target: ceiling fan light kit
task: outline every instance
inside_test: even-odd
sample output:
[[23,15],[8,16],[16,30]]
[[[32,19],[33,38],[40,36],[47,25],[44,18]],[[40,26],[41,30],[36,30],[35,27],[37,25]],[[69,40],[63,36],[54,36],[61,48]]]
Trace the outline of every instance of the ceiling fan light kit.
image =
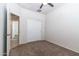
[[37,9],[37,12],[41,12],[40,8],[38,11]]

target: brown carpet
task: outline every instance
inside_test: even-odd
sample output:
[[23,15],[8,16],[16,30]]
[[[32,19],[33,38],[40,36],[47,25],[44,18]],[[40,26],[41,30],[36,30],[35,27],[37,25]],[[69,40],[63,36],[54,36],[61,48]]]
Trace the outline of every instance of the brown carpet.
[[55,44],[53,44],[47,41],[43,40],[44,41],[37,41],[24,44],[23,44],[12,49],[11,48],[10,55],[11,56],[79,56],[79,53],[74,52],[70,50],[66,49]]

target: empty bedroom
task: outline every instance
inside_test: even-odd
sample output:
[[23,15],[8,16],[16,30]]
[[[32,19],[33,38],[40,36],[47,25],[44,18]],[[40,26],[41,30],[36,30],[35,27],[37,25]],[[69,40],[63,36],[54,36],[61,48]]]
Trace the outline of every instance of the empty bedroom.
[[79,4],[77,3],[8,3],[6,4],[7,6],[7,55],[10,56],[79,56]]

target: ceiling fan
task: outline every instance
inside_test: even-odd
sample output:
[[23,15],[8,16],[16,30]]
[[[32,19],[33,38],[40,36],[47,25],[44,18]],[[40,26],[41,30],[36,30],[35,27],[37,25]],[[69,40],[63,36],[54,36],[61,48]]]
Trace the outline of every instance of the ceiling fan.
[[46,4],[42,3],[40,7],[37,11],[37,12],[41,12],[43,10],[41,10],[44,5],[48,5],[52,7],[53,7],[55,6],[51,3],[44,3]]

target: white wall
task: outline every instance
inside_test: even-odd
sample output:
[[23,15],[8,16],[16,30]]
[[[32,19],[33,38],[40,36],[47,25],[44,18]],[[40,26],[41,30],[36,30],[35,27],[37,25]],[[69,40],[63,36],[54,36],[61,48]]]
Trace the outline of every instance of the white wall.
[[46,20],[47,18],[46,23],[46,33],[45,31],[46,35],[46,40],[50,41],[51,42],[59,45],[72,50],[79,53],[79,4],[75,3],[77,4],[70,3],[68,4],[63,4],[62,6],[55,9],[50,13],[48,14]]
[[[23,19],[19,21],[21,22],[20,25],[20,43],[27,43],[25,42],[30,41],[32,40],[27,40],[27,34],[28,36],[27,31],[27,20],[31,20],[29,19],[33,20],[40,21],[42,25],[42,39],[44,39],[44,25],[45,19],[45,15],[34,12],[30,11],[26,9],[21,9],[21,19]],[[22,36],[22,37],[21,38],[21,36]]]
[[4,35],[3,37],[4,31],[4,16],[5,4],[0,4],[0,55],[3,55],[3,48],[4,44],[3,46],[4,42],[3,44],[4,38],[3,40]]
[[[8,18],[7,25],[7,34],[10,34],[10,29],[11,31],[10,26],[10,22],[11,24],[10,19],[10,13],[12,13],[16,15],[20,16],[20,40],[19,38],[20,42],[18,43],[23,44],[28,42],[27,37],[28,33],[27,35],[27,20],[29,20],[29,19],[41,21],[42,27],[42,39],[44,39],[44,28],[45,24],[44,26],[45,19],[45,15],[37,13],[38,12],[29,11],[31,10],[24,9],[20,7],[15,3],[10,3],[12,4],[7,4],[7,17],[8,15],[7,20]],[[9,54],[10,44],[10,36],[7,36],[7,43],[8,47],[7,48]]]
[[41,25],[41,21],[30,19],[28,19],[26,24],[27,26],[26,25],[27,29],[27,34],[26,32],[27,36],[27,40],[28,38],[27,42],[35,41],[40,40],[42,40],[41,37],[42,39],[41,35],[42,37],[41,33],[42,35],[41,30],[42,30]]

